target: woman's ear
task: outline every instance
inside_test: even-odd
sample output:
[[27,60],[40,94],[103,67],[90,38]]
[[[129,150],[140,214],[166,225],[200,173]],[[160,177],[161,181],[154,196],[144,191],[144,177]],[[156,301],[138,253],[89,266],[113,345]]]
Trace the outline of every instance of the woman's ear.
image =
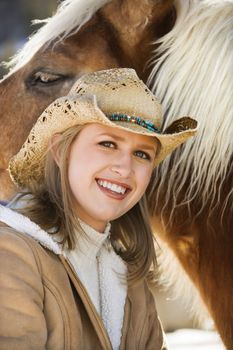
[[58,166],[59,168],[60,166],[60,158],[59,147],[61,136],[61,134],[57,133],[53,135],[50,140],[50,145],[49,145],[53,158]]

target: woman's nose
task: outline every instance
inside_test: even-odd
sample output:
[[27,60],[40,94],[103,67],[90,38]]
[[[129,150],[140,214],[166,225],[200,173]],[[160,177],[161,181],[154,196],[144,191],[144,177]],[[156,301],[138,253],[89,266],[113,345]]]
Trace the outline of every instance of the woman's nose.
[[115,158],[113,164],[112,162],[111,170],[116,173],[120,176],[124,178],[128,178],[133,172],[133,163],[132,156],[129,154],[120,154]]

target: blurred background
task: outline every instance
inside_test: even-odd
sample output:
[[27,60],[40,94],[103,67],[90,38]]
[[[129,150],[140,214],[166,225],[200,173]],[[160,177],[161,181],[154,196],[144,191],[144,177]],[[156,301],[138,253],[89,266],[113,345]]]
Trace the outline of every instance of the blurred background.
[[[32,25],[31,22],[34,19],[42,19],[46,18],[54,13],[60,0],[35,0],[31,1],[27,0],[0,0],[0,61],[1,63],[8,60],[19,48],[23,46],[28,36],[32,34],[38,27],[38,25]],[[0,69],[0,80],[7,71],[3,64],[1,64]]]
[[[40,25],[32,25],[31,21],[35,19],[44,19],[51,16],[55,11],[61,0],[0,0],[0,79],[7,73],[7,69],[4,65],[3,62],[8,60],[23,46],[27,39]],[[223,348],[217,334],[213,332],[197,329],[197,323],[191,315],[189,310],[183,304],[181,298],[175,300],[170,292],[164,292],[157,288],[155,292],[156,301],[160,317],[167,334],[171,350],[222,350]]]

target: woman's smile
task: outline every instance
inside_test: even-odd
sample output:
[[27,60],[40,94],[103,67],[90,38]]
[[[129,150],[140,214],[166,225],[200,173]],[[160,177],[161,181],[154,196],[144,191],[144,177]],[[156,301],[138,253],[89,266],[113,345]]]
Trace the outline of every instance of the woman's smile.
[[97,184],[99,187],[101,191],[111,198],[118,200],[122,200],[128,195],[131,190],[131,187],[121,182],[114,181],[106,179],[96,179]]

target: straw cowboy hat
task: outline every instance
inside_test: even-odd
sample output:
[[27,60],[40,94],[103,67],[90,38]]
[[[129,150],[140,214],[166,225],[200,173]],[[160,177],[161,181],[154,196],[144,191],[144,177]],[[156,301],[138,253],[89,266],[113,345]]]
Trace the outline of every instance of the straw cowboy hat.
[[84,125],[90,123],[99,123],[111,127],[123,129],[127,131],[154,137],[160,142],[160,150],[157,156],[155,165],[162,161],[165,157],[181,144],[186,141],[189,137],[194,135],[197,129],[197,122],[189,117],[184,117],[177,120],[168,127],[165,131],[161,132],[162,116],[162,112],[160,103],[148,88],[138,77],[136,73],[133,69],[121,68],[95,72],[82,76],[74,85],[67,96],[59,98],[49,105],[36,122],[23,146],[17,154],[10,159],[8,170],[13,181],[18,187],[25,188],[29,188],[32,183],[43,182],[45,155],[48,148],[50,138],[53,134],[61,132],[75,125]]

